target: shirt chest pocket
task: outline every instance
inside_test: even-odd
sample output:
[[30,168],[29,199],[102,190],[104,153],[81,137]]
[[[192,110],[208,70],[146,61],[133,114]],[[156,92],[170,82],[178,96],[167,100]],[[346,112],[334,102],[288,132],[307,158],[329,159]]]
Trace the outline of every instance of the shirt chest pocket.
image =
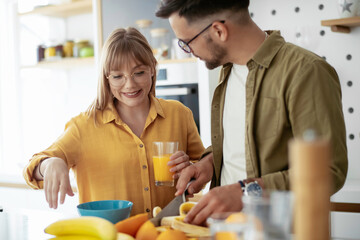
[[279,126],[279,100],[275,98],[265,97],[259,99],[258,104],[256,109],[255,120],[255,131],[257,139],[262,140],[275,136],[278,132]]

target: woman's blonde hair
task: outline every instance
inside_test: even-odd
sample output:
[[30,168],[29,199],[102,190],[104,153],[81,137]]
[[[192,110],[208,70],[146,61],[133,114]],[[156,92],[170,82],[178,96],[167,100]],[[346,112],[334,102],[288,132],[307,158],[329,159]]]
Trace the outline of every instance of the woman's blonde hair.
[[114,30],[107,39],[103,47],[101,55],[98,82],[97,96],[93,103],[89,107],[87,111],[88,117],[93,116],[96,124],[96,111],[105,109],[109,101],[113,101],[113,95],[110,89],[109,82],[107,77],[110,75],[110,71],[120,69],[127,64],[133,59],[137,62],[150,67],[153,74],[152,79],[152,86],[149,94],[155,95],[156,71],[157,62],[153,54],[151,47],[144,36],[135,28],[130,27],[125,29],[121,28]]

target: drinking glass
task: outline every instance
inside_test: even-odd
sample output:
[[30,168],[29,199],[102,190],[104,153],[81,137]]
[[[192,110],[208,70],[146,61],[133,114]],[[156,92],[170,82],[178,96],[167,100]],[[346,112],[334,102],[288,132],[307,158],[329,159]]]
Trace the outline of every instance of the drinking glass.
[[178,152],[178,147],[179,143],[177,142],[153,142],[153,164],[155,179],[155,185],[158,186],[174,186],[173,172],[170,172],[170,168],[172,168],[172,166],[168,166],[167,164],[170,160],[170,156],[176,152],[177,150]]
[[291,239],[291,232],[293,212],[293,196],[291,192],[287,191],[274,191],[270,192],[265,192],[262,197],[252,196],[243,196],[243,201],[244,207],[243,212],[249,216],[249,220],[252,222],[255,239],[271,240],[275,239],[280,240],[284,240]]
[[251,225],[246,218],[242,219],[237,219],[238,221],[229,221],[229,216],[239,214],[234,212],[224,212],[220,213],[216,213],[211,215],[207,220],[207,225],[209,226],[211,235],[213,240],[233,240],[254,239],[248,234],[253,234],[250,230]]

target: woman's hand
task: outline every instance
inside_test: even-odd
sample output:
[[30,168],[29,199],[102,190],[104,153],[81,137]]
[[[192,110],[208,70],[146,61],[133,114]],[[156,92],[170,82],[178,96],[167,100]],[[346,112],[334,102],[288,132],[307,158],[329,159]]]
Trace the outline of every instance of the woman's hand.
[[185,168],[192,164],[191,163],[189,157],[185,152],[181,151],[177,151],[177,152],[173,154],[170,158],[170,160],[168,163],[169,166],[174,166],[169,170],[172,172],[174,172],[173,178],[175,179],[179,178],[180,172]]
[[56,209],[58,205],[58,196],[60,191],[60,204],[64,204],[66,194],[70,196],[75,196],[71,188],[69,176],[69,170],[65,161],[59,158],[53,157],[54,158],[49,158],[45,160],[41,165],[41,172],[43,172],[44,186],[45,196],[50,208]]

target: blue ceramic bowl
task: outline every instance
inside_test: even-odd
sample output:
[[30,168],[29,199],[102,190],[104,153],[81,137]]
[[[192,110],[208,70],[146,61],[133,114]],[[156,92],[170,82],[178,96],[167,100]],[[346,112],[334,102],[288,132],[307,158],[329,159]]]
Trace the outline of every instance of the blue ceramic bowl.
[[116,223],[129,217],[132,209],[133,203],[129,201],[121,200],[100,200],[102,201],[97,201],[82,203],[77,206],[78,213],[82,216],[93,216],[100,217],[106,219],[115,224]]

